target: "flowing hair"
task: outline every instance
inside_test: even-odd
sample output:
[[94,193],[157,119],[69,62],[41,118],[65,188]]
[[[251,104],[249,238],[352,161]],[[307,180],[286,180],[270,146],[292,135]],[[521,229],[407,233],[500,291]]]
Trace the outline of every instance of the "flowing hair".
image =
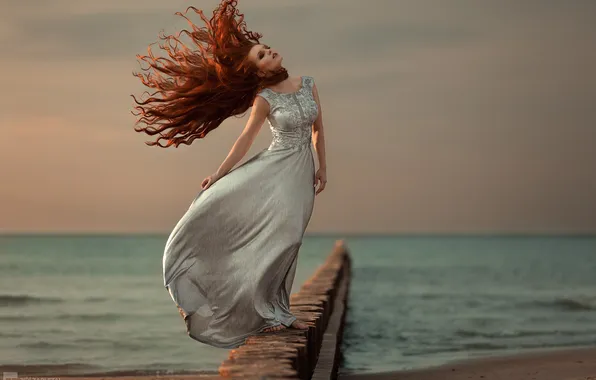
[[[263,88],[280,82],[288,77],[287,70],[282,67],[272,75],[264,79],[257,75],[257,67],[248,58],[248,54],[252,47],[258,44],[262,34],[247,31],[244,16],[236,8],[237,0],[222,0],[209,21],[201,11],[191,6],[186,9],[185,14],[192,8],[200,16],[207,26],[199,28],[180,12],[174,14],[186,18],[193,31],[183,30],[176,36],[170,35],[158,36],[168,44],[158,46],[169,54],[170,58],[154,56],[149,45],[148,56],[136,55],[137,58],[148,63],[150,68],[141,68],[146,74],[132,73],[139,77],[145,86],[157,89],[145,101],[139,101],[132,95],[138,112],[130,111],[139,118],[135,123],[135,131],[145,133],[151,136],[159,135],[155,141],[147,141],[146,145],[166,148],[174,144],[176,148],[181,144],[189,145],[197,138],[203,138],[229,117],[243,114],[253,103],[257,93]],[[182,33],[187,34],[198,48],[193,51],[186,46],[179,39]],[[167,140],[167,145],[161,145],[160,140]],[[136,126],[143,122],[145,127]],[[171,40],[177,42],[172,47]]]

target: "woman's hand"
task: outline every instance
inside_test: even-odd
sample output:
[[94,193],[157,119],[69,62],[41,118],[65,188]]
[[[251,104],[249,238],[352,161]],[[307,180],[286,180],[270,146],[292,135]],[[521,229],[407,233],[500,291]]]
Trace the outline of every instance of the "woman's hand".
[[314,186],[316,187],[318,181],[319,186],[315,194],[316,195],[323,191],[325,188],[327,182],[326,169],[322,168],[321,168],[317,170],[315,177]]
[[211,186],[214,183],[221,178],[215,173],[207,177],[202,181],[201,186],[203,190],[205,190]]

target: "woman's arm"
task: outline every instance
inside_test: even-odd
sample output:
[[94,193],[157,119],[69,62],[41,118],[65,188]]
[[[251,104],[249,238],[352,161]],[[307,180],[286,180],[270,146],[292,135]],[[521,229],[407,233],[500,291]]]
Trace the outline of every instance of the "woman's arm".
[[269,103],[260,96],[256,96],[249,119],[244,129],[234,144],[225,160],[222,163],[215,174],[219,178],[224,177],[244,156],[248,151],[269,113]]
[[322,109],[317,89],[316,84],[313,84],[313,95],[315,99],[318,106],[318,115],[312,127],[312,137],[314,146],[317,153],[319,164],[319,168],[323,168],[326,169],[325,143],[324,136],[324,131],[322,117]]
[[320,101],[316,84],[313,84],[313,96],[318,106],[318,115],[312,127],[312,138],[314,147],[318,157],[319,167],[315,177],[315,186],[317,185],[317,181],[319,181],[319,187],[316,192],[317,194],[324,190],[327,181],[326,172],[326,163],[325,146],[324,131],[322,117],[322,107]]

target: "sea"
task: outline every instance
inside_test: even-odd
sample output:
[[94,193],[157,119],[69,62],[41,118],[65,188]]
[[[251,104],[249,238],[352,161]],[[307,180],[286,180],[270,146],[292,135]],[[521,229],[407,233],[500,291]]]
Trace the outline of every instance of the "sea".
[[[557,236],[375,235],[306,235],[300,251],[293,291],[298,291],[301,285],[327,257],[337,239],[344,240],[352,259],[352,277],[342,347],[340,374],[365,373],[422,368],[464,359],[547,349],[596,346],[596,236]],[[206,346],[187,337],[183,321],[162,282],[162,254],[167,235],[0,235],[0,368],[12,368],[19,365],[42,369],[47,376],[66,373],[131,372],[142,374],[155,374],[195,372],[216,373],[221,362],[227,358],[228,350]]]

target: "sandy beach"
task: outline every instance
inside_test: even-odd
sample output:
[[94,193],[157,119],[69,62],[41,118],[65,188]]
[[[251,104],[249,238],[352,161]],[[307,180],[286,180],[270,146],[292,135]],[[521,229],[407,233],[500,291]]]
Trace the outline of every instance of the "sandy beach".
[[[358,375],[354,374],[339,376],[343,380],[387,380],[391,379],[408,380],[468,380],[472,379],[495,380],[596,380],[596,347],[539,352],[469,360],[451,363],[436,367],[409,371],[401,371]],[[181,380],[204,379],[214,379],[221,378],[215,373],[149,373],[153,371],[121,371],[110,373],[94,373],[85,376],[70,374],[68,366],[48,366],[0,366],[3,371],[16,371],[21,376],[54,376],[72,379],[89,379],[98,380],[103,378],[107,379],[130,380],[136,379],[141,380],[172,378]]]
[[596,348],[585,348],[553,351],[477,359],[473,359],[444,365],[433,368],[408,371],[401,371],[360,375],[349,375],[339,376],[343,380],[387,380],[391,379],[408,380],[467,380],[472,379],[495,380],[596,380]]

